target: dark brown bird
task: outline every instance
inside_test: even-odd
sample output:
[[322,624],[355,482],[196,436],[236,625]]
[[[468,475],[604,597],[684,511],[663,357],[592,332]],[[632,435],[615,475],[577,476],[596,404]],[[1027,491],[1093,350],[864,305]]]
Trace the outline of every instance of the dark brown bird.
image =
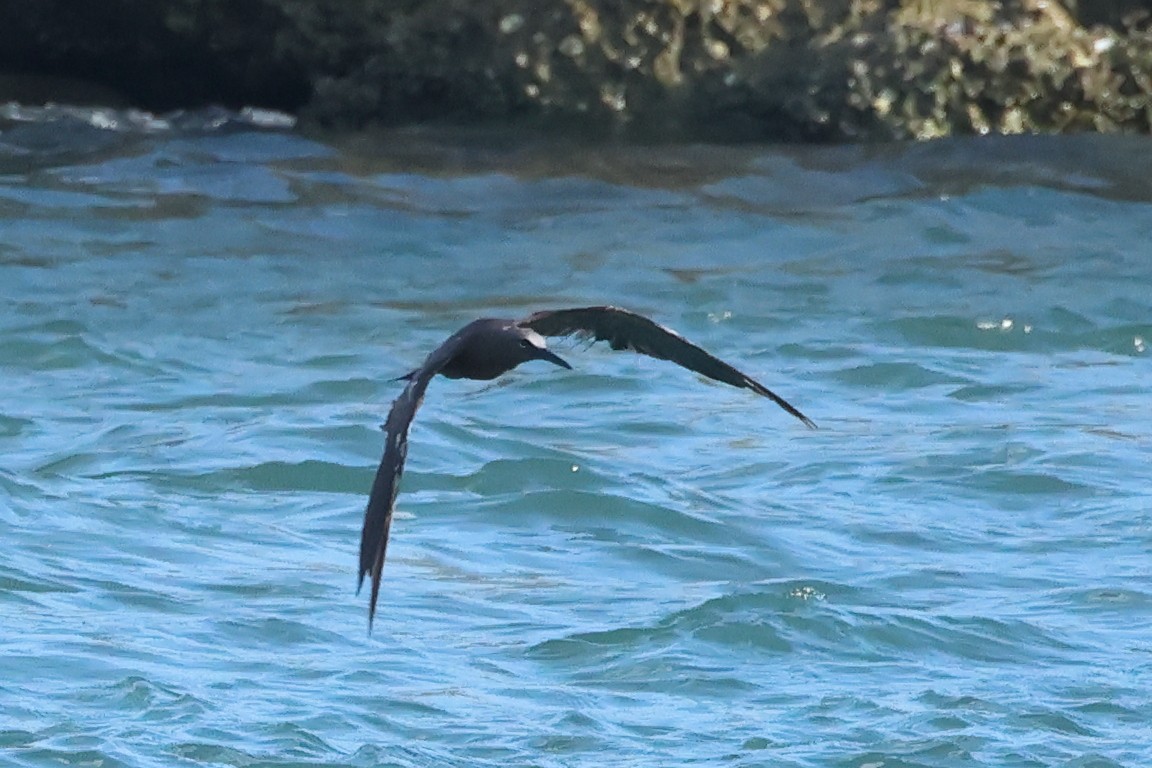
[[366,575],[371,574],[369,630],[374,617],[396,496],[407,454],[407,432],[432,378],[438,374],[451,378],[490,380],[530,360],[545,360],[570,370],[572,366],[546,348],[545,336],[576,336],[608,342],[613,350],[629,349],[655,358],[669,360],[695,372],[724,383],[751,390],[771,400],[812,429],[816,425],[791,404],[745,374],[683,338],[675,332],[643,316],[616,307],[602,306],[537,312],[522,320],[481,319],[471,322],[451,336],[428,356],[421,366],[399,378],[408,382],[400,396],[394,401],[385,424],[386,440],[385,450],[372,487],[362,529],[358,593]]

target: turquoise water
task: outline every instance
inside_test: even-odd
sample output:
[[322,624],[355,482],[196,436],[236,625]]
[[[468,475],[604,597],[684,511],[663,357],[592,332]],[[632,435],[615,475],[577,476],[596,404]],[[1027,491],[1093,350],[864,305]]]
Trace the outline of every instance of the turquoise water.
[[[16,766],[1068,766],[1152,765],[1152,434],[1149,344],[1152,340],[1152,140],[1097,138],[952,142],[880,149],[590,148],[405,132],[337,147],[208,115],[186,126],[34,113],[2,124],[0,163],[0,764]],[[528,364],[496,383],[435,380],[414,426],[375,629],[368,635],[366,595],[354,593],[359,527],[397,377],[469,319],[596,303],[619,303],[667,323],[780,392],[819,424],[812,432],[764,400],[652,360],[575,342],[557,345],[576,370]]]

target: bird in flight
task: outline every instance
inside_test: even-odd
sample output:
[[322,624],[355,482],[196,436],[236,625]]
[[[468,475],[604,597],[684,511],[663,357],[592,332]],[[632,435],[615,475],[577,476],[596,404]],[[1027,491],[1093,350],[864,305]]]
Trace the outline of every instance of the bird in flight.
[[405,388],[393,403],[385,424],[386,442],[383,456],[374,480],[364,518],[360,548],[358,593],[367,574],[371,576],[369,623],[370,631],[377,606],[382,570],[397,493],[407,453],[407,432],[432,378],[438,374],[451,378],[491,380],[527,361],[543,360],[571,370],[571,366],[547,348],[544,337],[573,336],[608,342],[613,350],[629,350],[668,361],[715,380],[749,390],[768,398],[812,429],[816,425],[795,407],[758,382],[669,329],[644,316],[611,305],[535,312],[525,319],[478,319],[464,326],[428,355],[423,364],[396,380],[407,380]]

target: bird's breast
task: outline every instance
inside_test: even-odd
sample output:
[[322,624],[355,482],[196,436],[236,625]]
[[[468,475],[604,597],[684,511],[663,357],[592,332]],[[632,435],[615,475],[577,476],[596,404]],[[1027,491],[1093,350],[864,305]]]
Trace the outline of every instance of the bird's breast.
[[457,379],[490,380],[496,378],[507,370],[507,367],[497,362],[474,355],[459,355],[453,359],[441,369],[440,374],[448,378]]

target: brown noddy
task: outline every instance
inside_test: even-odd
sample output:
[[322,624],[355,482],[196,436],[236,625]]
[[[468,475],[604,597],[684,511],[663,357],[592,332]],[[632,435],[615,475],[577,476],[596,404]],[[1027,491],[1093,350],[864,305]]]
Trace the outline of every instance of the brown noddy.
[[365,514],[361,539],[358,593],[366,575],[371,575],[369,631],[375,615],[383,566],[395,502],[407,452],[407,433],[433,376],[490,380],[530,360],[544,360],[571,370],[571,366],[547,348],[544,336],[576,336],[608,342],[613,350],[629,349],[655,358],[667,360],[715,380],[752,391],[768,398],[812,429],[816,425],[792,405],[755,380],[683,338],[680,334],[639,314],[609,306],[539,311],[523,319],[478,319],[464,326],[428,355],[422,365],[399,378],[408,384],[392,405],[385,424],[386,442],[383,457],[376,473]]

